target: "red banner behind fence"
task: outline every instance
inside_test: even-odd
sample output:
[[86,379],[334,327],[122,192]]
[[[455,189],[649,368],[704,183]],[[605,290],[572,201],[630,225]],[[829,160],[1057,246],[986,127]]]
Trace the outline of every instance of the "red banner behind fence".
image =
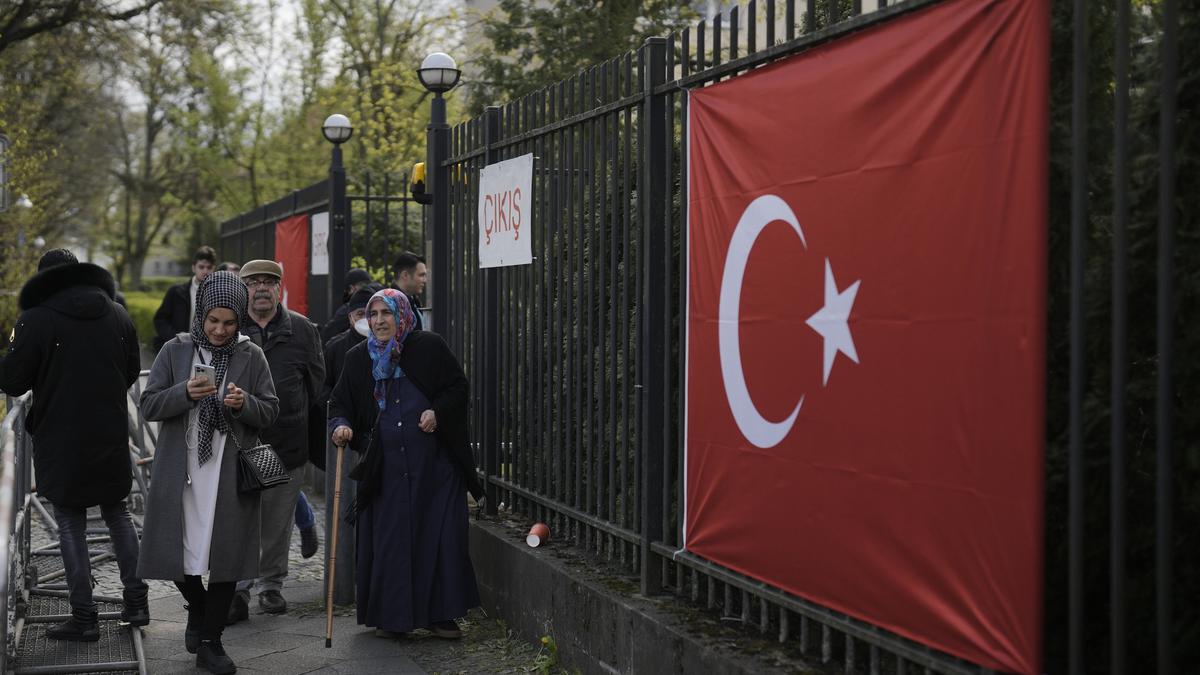
[[284,272],[283,283],[284,294],[282,300],[286,307],[301,314],[308,315],[308,283],[310,251],[309,253],[310,237],[307,215],[297,215],[276,222],[275,233],[275,260],[281,264]]
[[689,273],[685,543],[687,550],[800,596],[990,668],[1028,673],[1040,670],[1048,120],[1049,11],[1046,0],[961,0],[944,3],[690,95]]

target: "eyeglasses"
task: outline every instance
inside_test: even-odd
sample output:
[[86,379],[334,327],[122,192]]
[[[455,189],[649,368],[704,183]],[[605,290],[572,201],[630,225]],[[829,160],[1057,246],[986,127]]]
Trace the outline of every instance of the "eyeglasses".
[[272,277],[265,277],[261,278],[256,278],[246,279],[245,283],[248,288],[252,288],[261,286],[264,287],[274,287],[279,285],[279,279]]

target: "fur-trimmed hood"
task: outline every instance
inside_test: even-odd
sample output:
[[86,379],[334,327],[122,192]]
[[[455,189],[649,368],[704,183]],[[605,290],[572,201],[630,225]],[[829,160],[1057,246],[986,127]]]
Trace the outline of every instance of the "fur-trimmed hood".
[[[90,263],[74,263],[47,268],[34,276],[24,285],[19,296],[19,308],[24,311],[40,305],[68,315],[81,318],[96,318],[109,311],[116,292],[114,279],[106,269]],[[65,293],[61,292],[78,286],[78,292]]]

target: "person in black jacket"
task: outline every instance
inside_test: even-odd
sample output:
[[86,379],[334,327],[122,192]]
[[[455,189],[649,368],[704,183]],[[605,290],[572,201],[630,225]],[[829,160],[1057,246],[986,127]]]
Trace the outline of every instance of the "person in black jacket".
[[345,287],[342,298],[342,304],[334,311],[333,315],[321,330],[322,342],[327,343],[335,337],[345,331],[347,318],[350,312],[349,302],[351,297],[361,288],[373,282],[368,271],[358,268],[352,268],[347,273],[345,279]]
[[195,303],[196,292],[199,285],[214,269],[217,263],[215,251],[210,246],[202,246],[194,253],[192,266],[193,276],[189,282],[172,286],[168,289],[160,306],[153,317],[156,333],[154,345],[155,354],[161,349],[162,345],[180,333],[187,333],[190,329]]
[[428,269],[424,258],[409,251],[398,255],[393,267],[394,273],[394,283],[393,287],[403,292],[407,297],[415,318],[415,330],[428,330],[427,325],[420,309],[419,297],[424,291],[428,278]]
[[137,576],[138,538],[124,501],[130,492],[131,482],[126,392],[140,374],[139,344],[134,326],[126,311],[114,302],[115,286],[112,276],[100,266],[78,262],[70,250],[58,249],[47,252],[39,263],[39,272],[26,283],[17,299],[21,310],[8,356],[0,359],[0,389],[15,397],[33,389],[33,402],[24,425],[32,437],[38,494],[52,503],[57,524],[72,612],[70,619],[46,630],[50,638],[79,641],[99,640],[97,607],[93,599],[86,532],[88,507],[98,505],[109,529],[124,588],[122,619],[140,627],[148,624],[147,585]]
[[426,627],[437,637],[456,638],[463,636],[455,621],[480,601],[468,547],[468,513],[465,491],[480,499],[483,494],[468,441],[469,383],[457,359],[439,335],[413,329],[414,317],[406,295],[393,288],[376,292],[367,306],[372,336],[350,349],[332,397],[329,426],[334,444],[348,444],[363,457],[350,476],[358,481],[357,497],[352,508],[357,534],[357,621],[386,636]]
[[240,273],[249,290],[249,307],[241,329],[266,355],[280,405],[276,422],[260,431],[262,442],[271,444],[293,479],[287,484],[264,492],[262,496],[260,578],[240,582],[229,615],[230,622],[247,619],[250,587],[255,585],[261,607],[268,613],[277,614],[287,612],[287,604],[281,592],[288,570],[288,553],[303,468],[309,457],[308,440],[308,416],[312,403],[317,400],[325,376],[320,339],[317,329],[305,316],[282,306],[282,267],[272,260],[252,260],[242,266]]
[[[347,304],[348,312],[344,329],[333,338],[325,343],[324,353],[325,371],[325,379],[321,397],[322,405],[328,401],[344,366],[346,355],[350,349],[364,340],[371,334],[366,315],[366,306],[371,297],[383,287],[377,283],[370,283],[356,291]],[[322,441],[326,434],[322,431]]]

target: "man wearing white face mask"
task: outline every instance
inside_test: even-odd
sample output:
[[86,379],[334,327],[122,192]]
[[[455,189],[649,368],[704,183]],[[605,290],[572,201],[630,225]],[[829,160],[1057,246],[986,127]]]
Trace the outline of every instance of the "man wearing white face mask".
[[320,399],[322,406],[326,403],[341,373],[347,352],[370,334],[366,314],[366,306],[371,296],[383,287],[377,283],[370,283],[355,291],[347,304],[349,310],[348,323],[345,329],[327,342],[324,351],[325,373],[324,385]]

